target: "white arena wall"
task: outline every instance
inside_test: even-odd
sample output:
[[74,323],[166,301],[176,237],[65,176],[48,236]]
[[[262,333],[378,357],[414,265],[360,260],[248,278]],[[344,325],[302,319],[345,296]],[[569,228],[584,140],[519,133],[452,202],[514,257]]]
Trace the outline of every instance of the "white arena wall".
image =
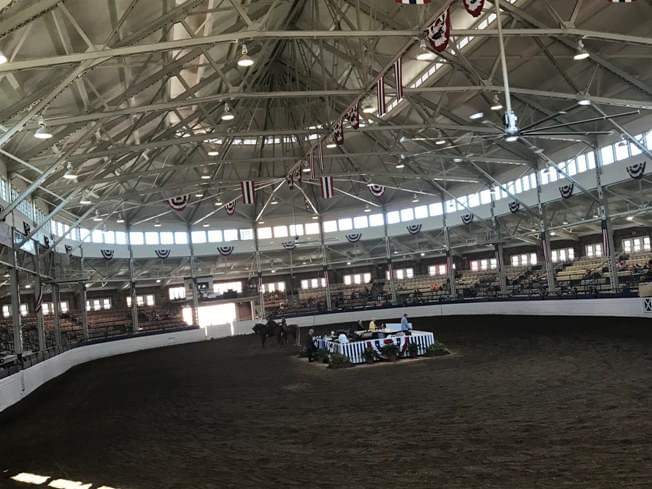
[[[650,310],[646,309],[646,298],[614,298],[610,299],[553,300],[483,302],[416,306],[347,312],[290,318],[288,322],[303,328],[372,320],[398,320],[403,313],[407,312],[410,318],[429,317],[500,315],[585,317],[598,316],[644,318],[652,319],[652,305],[648,305]],[[222,338],[234,335],[251,334],[254,321],[238,321],[233,324],[218,325],[200,329],[118,340],[75,348],[0,380],[0,412],[20,401],[50,380],[59,376],[75,366],[98,359],[137,351]]]

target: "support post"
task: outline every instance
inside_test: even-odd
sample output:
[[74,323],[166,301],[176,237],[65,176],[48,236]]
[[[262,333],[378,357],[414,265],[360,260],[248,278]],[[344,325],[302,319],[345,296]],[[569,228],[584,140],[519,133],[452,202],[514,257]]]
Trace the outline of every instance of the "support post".
[[442,211],[442,218],[444,237],[444,241],[446,248],[446,262],[449,285],[449,296],[451,300],[455,300],[457,296],[454,263],[454,257],[451,248],[449,230],[447,223],[447,215],[446,211],[445,200],[441,195]]
[[325,290],[325,295],[326,307],[328,311],[332,310],[332,296],[330,288],[330,283],[328,271],[327,246],[326,248],[325,242],[323,224],[323,220],[320,214],[319,219],[320,241],[321,246],[322,262],[323,277],[326,285]]
[[493,193],[490,193],[491,197],[491,216],[496,235],[497,242],[494,246],[497,265],[499,287],[501,295],[504,296],[508,295],[507,286],[506,273],[504,261],[504,248],[501,229],[500,225],[495,213],[495,201]]
[[552,258],[551,250],[550,235],[547,224],[546,219],[545,207],[542,201],[541,194],[541,184],[538,166],[535,171],[537,199],[537,205],[540,217],[539,222],[539,235],[541,243],[548,286],[548,293],[551,294],[556,291],[556,283]]
[[191,276],[192,298],[192,317],[193,325],[198,326],[199,324],[199,294],[197,284],[197,280],[195,271],[196,267],[196,260],[194,252],[194,247],[192,241],[192,232],[191,227],[189,224],[187,231],[189,238],[188,242],[190,251],[190,268]]
[[398,304],[398,296],[396,288],[395,280],[395,276],[393,266],[391,250],[391,241],[388,232],[388,228],[386,220],[386,210],[384,205],[383,208],[383,226],[386,258],[387,262],[388,280],[391,296],[391,300],[394,305]]
[[53,316],[53,321],[55,337],[56,352],[62,352],[62,339],[60,323],[61,310],[60,309],[60,289],[58,284],[54,283],[52,285]]
[[79,291],[80,289],[79,297],[81,310],[82,333],[84,341],[87,341],[89,338],[88,317],[87,310],[87,291],[85,282],[79,282]]
[[[15,240],[12,240],[12,251],[11,255],[12,259],[12,267],[10,271],[11,307],[14,345],[14,352],[17,356],[20,364],[22,363],[23,347],[22,324],[22,318],[20,312],[20,301],[19,280],[17,268],[16,269],[18,260],[17,253],[15,246]],[[16,235],[12,228],[12,237]]]
[[259,308],[261,318],[265,319],[266,315],[265,310],[264,294],[263,285],[262,266],[259,247],[258,230],[255,222],[252,227],[254,232],[255,259],[256,269],[258,281],[257,285],[259,296],[260,305]]
[[39,349],[40,352],[44,352],[47,348],[43,314],[42,306],[43,298],[42,281],[40,273],[40,264],[39,247],[38,243],[35,243],[35,253],[34,257],[35,269],[34,288],[35,308],[37,329]]
[[137,292],[135,280],[135,265],[132,245],[130,239],[131,234],[130,231],[131,227],[128,224],[126,228],[127,243],[129,258],[128,266],[129,270],[129,280],[131,303],[132,331],[134,333],[138,332],[139,327],[137,301]]
[[596,186],[600,203],[600,210],[599,214],[601,218],[601,224],[603,236],[603,255],[608,259],[608,264],[610,283],[610,289],[612,293],[617,293],[619,288],[619,282],[616,261],[616,252],[614,240],[613,229],[609,216],[608,198],[607,200],[602,183],[603,164],[601,153],[597,147],[594,147],[594,152],[596,159]]

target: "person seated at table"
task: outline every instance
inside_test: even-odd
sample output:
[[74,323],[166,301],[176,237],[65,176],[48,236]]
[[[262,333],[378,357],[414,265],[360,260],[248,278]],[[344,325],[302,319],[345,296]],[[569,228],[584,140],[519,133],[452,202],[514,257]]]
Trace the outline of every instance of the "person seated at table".
[[376,325],[375,319],[372,319],[369,323],[369,328],[368,326],[369,331],[376,331],[378,328],[377,323]]

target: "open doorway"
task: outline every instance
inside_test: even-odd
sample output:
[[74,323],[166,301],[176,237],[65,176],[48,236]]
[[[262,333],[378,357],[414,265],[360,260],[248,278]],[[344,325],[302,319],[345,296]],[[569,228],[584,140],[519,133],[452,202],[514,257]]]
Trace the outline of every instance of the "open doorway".
[[[200,306],[198,310],[199,322],[199,327],[204,327],[221,324],[230,324],[232,325],[236,318],[236,303],[224,303],[222,304],[217,304]],[[183,319],[188,325],[192,324],[192,309],[189,305],[183,308]]]

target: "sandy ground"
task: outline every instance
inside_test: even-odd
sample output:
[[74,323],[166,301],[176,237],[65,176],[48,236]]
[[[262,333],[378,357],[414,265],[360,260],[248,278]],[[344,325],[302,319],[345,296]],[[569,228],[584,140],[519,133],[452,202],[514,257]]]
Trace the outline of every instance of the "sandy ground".
[[33,396],[0,417],[0,487],[38,487],[11,483],[5,477],[23,471],[127,489],[284,488],[372,489],[379,488],[651,488],[652,481],[652,323],[615,320],[461,318],[455,320],[415,321],[418,329],[433,328],[458,355],[391,366],[332,371],[313,367],[292,357],[289,349],[273,345],[262,351],[255,337],[244,337],[130,354],[82,366],[42,388]]

